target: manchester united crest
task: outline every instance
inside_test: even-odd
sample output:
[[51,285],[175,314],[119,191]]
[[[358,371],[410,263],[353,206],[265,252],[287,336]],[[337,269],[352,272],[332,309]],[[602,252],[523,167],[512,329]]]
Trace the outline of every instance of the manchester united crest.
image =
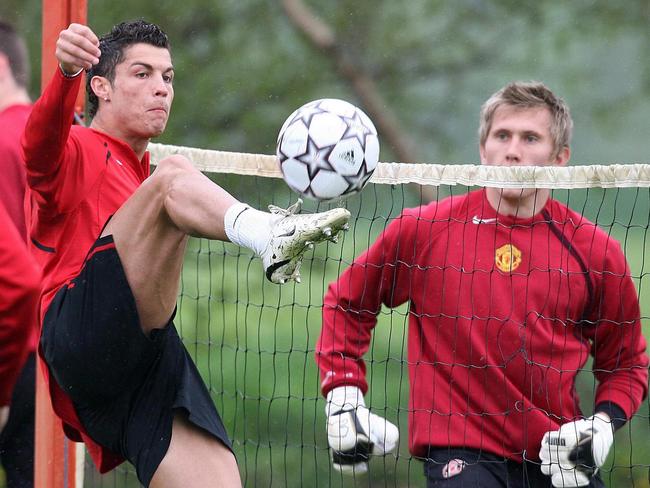
[[496,249],[495,257],[495,263],[498,269],[503,272],[509,273],[517,269],[521,263],[521,251],[512,244],[506,244]]

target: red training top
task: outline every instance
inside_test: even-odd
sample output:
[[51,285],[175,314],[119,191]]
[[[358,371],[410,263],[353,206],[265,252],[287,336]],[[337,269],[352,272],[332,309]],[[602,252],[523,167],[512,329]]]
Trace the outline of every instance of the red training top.
[[552,198],[539,214],[528,220],[498,215],[487,200],[483,189],[465,195],[451,197],[419,208],[408,209],[388,225],[382,235],[329,288],[324,300],[322,329],[315,354],[321,373],[323,394],[340,385],[355,385],[367,392],[366,367],[361,358],[368,348],[381,306],[396,307],[409,301],[408,360],[410,385],[409,406],[409,449],[415,456],[426,456],[429,446],[478,449],[521,462],[523,458],[537,460],[543,434],[582,415],[574,386],[577,373],[583,369],[591,353],[594,358],[593,369],[597,382],[594,405],[609,401],[620,407],[629,419],[647,394],[648,382],[646,343],[642,335],[637,295],[620,245],[592,223]]
[[[2,175],[0,179],[0,204],[4,205],[5,210],[10,220],[17,229],[20,239],[17,244],[26,249],[27,235],[25,219],[25,196],[26,178],[24,164],[21,156],[20,139],[31,110],[31,104],[15,104],[9,106],[0,112],[0,171]],[[36,324],[36,313],[19,306],[14,310],[21,315],[9,319],[15,327],[21,327],[26,329],[19,334],[14,334],[10,336],[18,339],[20,343],[6,343],[9,337],[5,337],[0,353],[3,362],[12,357],[17,359],[16,353],[19,348],[23,349],[20,353],[19,364],[12,365],[12,369],[16,367],[20,370],[27,355],[35,351],[38,341],[38,328]],[[32,264],[29,264],[26,273],[26,288],[31,288],[34,284],[28,281],[33,278],[32,273]],[[5,381],[0,380],[5,385],[15,383],[16,377],[9,375]],[[21,268],[14,267],[19,263],[11,262],[9,268],[15,271]],[[0,396],[5,397],[6,391],[3,386]],[[22,250],[15,250],[14,252],[22,254]],[[22,340],[26,334],[28,341]]]
[[20,235],[26,242],[27,234],[25,221],[24,200],[26,183],[25,170],[20,151],[20,139],[31,110],[31,105],[25,104],[15,104],[0,112],[0,170],[2,174],[0,181],[0,199],[4,204]]
[[33,351],[33,330],[36,322],[38,295],[41,277],[37,265],[30,255],[22,237],[19,233],[4,205],[0,201],[0,406],[9,405],[15,383],[27,357],[29,352]]
[[[34,106],[22,140],[32,212],[30,234],[36,256],[43,269],[43,289],[41,297],[41,323],[49,304],[60,287],[69,282],[80,272],[86,254],[99,236],[105,223],[120,207],[149,175],[149,153],[140,161],[129,145],[102,132],[72,124],[75,100],[82,77],[67,78],[58,70]],[[66,435],[76,441],[84,440],[93,459],[101,472],[107,471],[124,461],[121,457],[94,443],[86,434],[78,419],[70,399],[53,380],[48,382],[55,412],[63,419]]]

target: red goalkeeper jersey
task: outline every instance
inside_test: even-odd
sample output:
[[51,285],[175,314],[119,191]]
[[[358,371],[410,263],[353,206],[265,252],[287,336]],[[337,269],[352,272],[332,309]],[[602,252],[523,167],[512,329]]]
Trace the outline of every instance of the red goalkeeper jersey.
[[[30,233],[35,255],[43,268],[43,289],[41,297],[41,321],[57,290],[77,275],[90,248],[99,236],[105,223],[120,207],[149,175],[149,153],[141,161],[127,143],[91,129],[72,125],[75,101],[82,77],[66,78],[58,71],[34,106],[26,127],[22,142],[32,211]],[[48,381],[55,412],[62,418],[67,435],[74,440],[84,440],[100,471],[106,471],[123,461],[120,457],[97,445],[87,437],[77,417],[70,400],[54,381]]]
[[597,226],[553,199],[549,200],[540,213],[530,220],[498,215],[487,201],[484,189],[405,211],[389,225],[372,246],[353,263],[328,290],[324,301],[322,329],[316,352],[324,394],[336,386],[355,385],[367,392],[366,369],[362,356],[367,352],[381,306],[396,307],[409,301],[408,321],[409,415],[409,448],[415,456],[426,456],[428,448],[453,446],[483,450],[515,460],[537,459],[543,434],[581,415],[575,383],[577,373],[583,370],[591,354],[596,379],[595,404],[612,401],[630,418],[647,394],[648,380],[646,345],[641,329],[638,297],[620,245]]

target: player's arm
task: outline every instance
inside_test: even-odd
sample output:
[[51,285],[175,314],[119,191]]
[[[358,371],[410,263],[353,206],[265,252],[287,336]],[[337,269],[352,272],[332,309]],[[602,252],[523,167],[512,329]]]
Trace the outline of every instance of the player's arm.
[[391,222],[370,248],[358,257],[341,275],[338,280],[330,285],[324,299],[321,331],[316,347],[316,360],[319,367],[322,381],[321,387],[324,395],[334,388],[340,386],[357,386],[365,393],[368,387],[365,377],[365,364],[362,358],[369,348],[372,333],[377,321],[377,316],[382,305],[393,307],[399,306],[408,300],[409,281],[409,268],[406,263],[412,258],[399,253],[405,248],[412,248],[413,237],[407,228],[412,227],[404,216],[400,216]]
[[618,265],[610,267],[603,273],[600,310],[592,340],[592,350],[594,358],[593,370],[598,383],[594,405],[606,404],[610,402],[620,407],[625,415],[625,419],[630,419],[637,410],[648,393],[648,368],[649,362],[646,350],[646,341],[643,335],[640,310],[637,292],[631,278],[629,268],[620,251]]
[[50,82],[39,99],[35,103],[25,128],[21,141],[23,157],[26,167],[29,187],[33,189],[41,200],[51,200],[55,181],[67,156],[74,160],[78,147],[68,138],[73,120],[75,103],[82,79],[79,69],[89,66],[98,59],[99,53],[97,38],[88,27],[72,23],[69,28],[61,32],[57,42],[56,55],[59,65]]
[[594,325],[585,327],[585,335],[591,340],[594,359],[593,370],[598,382],[595,400],[595,414],[591,417],[562,425],[559,430],[546,433],[543,439],[540,454],[543,472],[550,476],[555,487],[587,486],[591,479],[605,462],[614,440],[614,432],[630,419],[648,393],[648,357],[646,353],[646,342],[642,334],[638,297],[630,275],[629,267],[618,244],[610,242],[603,272],[598,273],[599,279],[595,294],[600,299],[594,308],[597,314],[590,318]]
[[0,406],[8,405],[15,382],[28,354],[28,345],[33,327],[36,327],[37,302],[40,283],[40,274],[36,264],[29,254],[24,242],[9,216],[4,206],[0,204],[0,274]]
[[384,455],[393,451],[398,444],[399,436],[397,427],[385,419],[373,413],[366,407],[363,394],[368,390],[365,364],[362,358],[368,349],[381,305],[397,306],[407,301],[408,273],[405,267],[398,266],[400,242],[410,242],[404,231],[404,221],[399,218],[394,221],[371,247],[354,262],[328,290],[324,300],[322,329],[316,348],[316,358],[322,378],[322,391],[326,398],[327,432],[334,468],[345,473],[365,473],[371,455]]

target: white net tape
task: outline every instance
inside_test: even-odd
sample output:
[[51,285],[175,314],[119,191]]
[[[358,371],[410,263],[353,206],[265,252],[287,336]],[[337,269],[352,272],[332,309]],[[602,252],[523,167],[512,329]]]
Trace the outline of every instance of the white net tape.
[[[604,188],[625,187],[650,187],[650,164],[621,164],[556,167],[534,167],[530,166],[510,167],[501,167],[466,164],[445,164],[380,163],[370,181],[379,184],[396,184],[415,183],[423,185],[434,185],[497,186],[503,188],[540,188],[563,189],[600,187]],[[210,150],[179,146],[156,144],[149,144],[153,163],[165,157],[175,154],[184,155],[194,163],[197,168],[203,172],[254,175],[265,177],[282,177],[275,155],[267,155]]]

